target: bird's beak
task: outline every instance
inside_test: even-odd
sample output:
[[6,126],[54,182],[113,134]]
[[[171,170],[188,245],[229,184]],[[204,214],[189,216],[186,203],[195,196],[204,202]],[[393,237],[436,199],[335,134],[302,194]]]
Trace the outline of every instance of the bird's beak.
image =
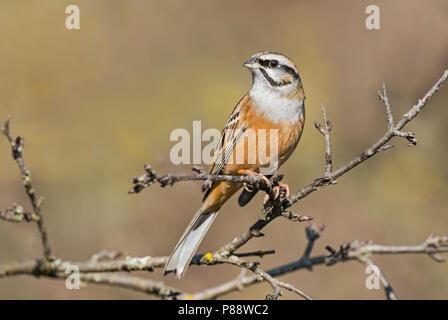
[[254,57],[247,61],[243,63],[243,66],[246,67],[250,69],[255,69],[259,67],[259,63],[257,62],[257,58]]

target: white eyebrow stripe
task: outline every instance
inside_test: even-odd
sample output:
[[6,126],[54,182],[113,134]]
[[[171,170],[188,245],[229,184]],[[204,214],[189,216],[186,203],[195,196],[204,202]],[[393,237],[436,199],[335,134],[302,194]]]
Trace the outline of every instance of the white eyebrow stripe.
[[264,60],[278,60],[279,63],[286,66],[290,67],[292,69],[298,74],[298,71],[294,64],[286,57],[282,55],[273,53],[267,53],[259,56],[259,59]]

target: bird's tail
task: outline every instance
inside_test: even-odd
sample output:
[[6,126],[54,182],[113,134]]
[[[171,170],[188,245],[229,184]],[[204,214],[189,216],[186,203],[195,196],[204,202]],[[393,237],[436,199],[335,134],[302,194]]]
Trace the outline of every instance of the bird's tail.
[[164,274],[171,272],[176,272],[176,276],[179,280],[183,276],[189,264],[201,241],[211,225],[218,213],[218,212],[203,213],[201,207],[198,211],[183,234],[169,258],[165,266]]

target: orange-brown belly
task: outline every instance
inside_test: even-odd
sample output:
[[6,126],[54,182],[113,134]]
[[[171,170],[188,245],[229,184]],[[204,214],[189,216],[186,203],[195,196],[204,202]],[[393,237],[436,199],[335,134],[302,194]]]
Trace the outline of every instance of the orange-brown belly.
[[[222,174],[229,175],[236,175],[238,170],[243,169],[266,174],[273,174],[287,160],[294,150],[298,143],[303,129],[304,121],[304,115],[300,117],[298,123],[294,124],[282,122],[277,123],[273,123],[264,117],[248,114],[247,125],[248,128],[238,142],[228,162],[223,169]],[[203,204],[203,208],[204,212],[209,212],[216,211],[243,185],[239,183],[217,182],[213,184],[210,192]],[[277,163],[272,163],[271,153],[276,153],[277,159]]]

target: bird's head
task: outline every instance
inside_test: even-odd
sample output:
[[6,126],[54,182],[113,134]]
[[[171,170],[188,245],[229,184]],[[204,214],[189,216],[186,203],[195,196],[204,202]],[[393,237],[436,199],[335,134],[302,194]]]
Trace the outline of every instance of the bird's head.
[[253,81],[253,86],[260,90],[268,90],[288,95],[302,89],[301,80],[296,67],[289,58],[281,54],[270,52],[260,52],[255,54],[247,61],[242,65],[251,70]]

